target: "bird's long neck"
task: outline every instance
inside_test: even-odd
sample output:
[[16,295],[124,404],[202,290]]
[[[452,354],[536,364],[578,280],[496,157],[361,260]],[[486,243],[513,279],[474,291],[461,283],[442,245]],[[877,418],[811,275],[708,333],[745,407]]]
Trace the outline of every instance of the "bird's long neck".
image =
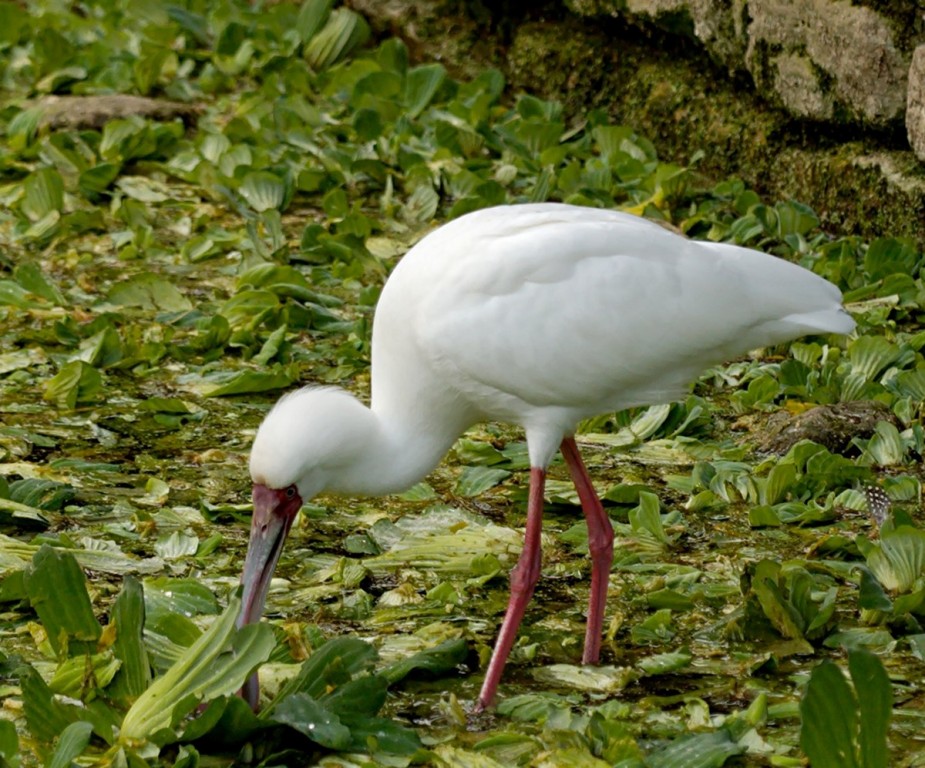
[[361,405],[362,411],[354,415],[364,423],[356,425],[362,438],[352,451],[350,462],[341,465],[326,490],[345,495],[365,495],[374,496],[403,491],[422,479],[436,467],[457,438],[472,423],[465,419],[447,418],[447,414],[432,410],[423,403],[418,407],[395,408],[393,403],[381,404],[374,402],[371,409]]

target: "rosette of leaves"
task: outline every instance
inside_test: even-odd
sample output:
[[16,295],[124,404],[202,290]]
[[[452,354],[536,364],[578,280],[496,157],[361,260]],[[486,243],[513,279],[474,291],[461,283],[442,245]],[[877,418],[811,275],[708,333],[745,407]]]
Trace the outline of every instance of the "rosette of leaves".
[[836,585],[827,586],[819,584],[814,576],[801,566],[785,565],[766,559],[747,566],[741,580],[741,587],[745,600],[742,613],[738,614],[741,630],[752,639],[758,639],[778,636],[791,640],[818,642],[825,638],[834,627],[834,615],[838,591]]
[[895,521],[888,516],[881,527],[879,540],[873,541],[859,535],[857,541],[858,547],[866,562],[866,567],[861,567],[860,577],[859,605],[862,621],[868,624],[877,624],[886,621],[894,621],[913,614],[922,614],[925,603],[925,532],[904,520]]
[[[1,588],[0,595],[25,599],[39,618],[40,649],[53,660],[51,675],[38,672],[50,666],[22,664],[17,672],[22,693],[22,709],[30,735],[47,764],[66,765],[79,756],[84,765],[148,764],[168,745],[178,745],[180,753],[195,758],[198,747],[220,745],[223,752],[239,750],[246,742],[259,740],[271,751],[280,740],[291,742],[294,732],[306,738],[306,748],[409,755],[421,748],[415,732],[377,714],[384,703],[388,687],[418,669],[435,675],[458,666],[467,651],[464,640],[451,640],[374,672],[378,652],[369,644],[353,637],[323,641],[258,716],[235,694],[246,680],[277,648],[272,629],[266,623],[235,628],[241,600],[234,596],[222,614],[208,589],[193,580],[161,580],[152,582],[149,596],[138,580],[127,578],[112,607],[108,625],[101,626],[93,611],[83,572],[73,554],[45,545],[36,552],[28,569],[5,577],[19,586],[16,596]],[[189,617],[196,607],[215,616],[203,632]]]

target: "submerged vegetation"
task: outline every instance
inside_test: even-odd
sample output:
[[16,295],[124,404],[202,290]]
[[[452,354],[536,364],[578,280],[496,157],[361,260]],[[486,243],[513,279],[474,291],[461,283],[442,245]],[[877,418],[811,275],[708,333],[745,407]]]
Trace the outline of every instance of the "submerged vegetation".
[[[765,203],[736,179],[713,184],[696,170],[660,161],[651,142],[597,111],[570,123],[557,103],[507,91],[498,71],[456,82],[439,63],[413,63],[400,40],[371,41],[363,18],[326,0],[268,5],[225,0],[0,3],[0,128],[0,532],[0,765],[259,765],[638,766],[802,765],[921,765],[925,654],[925,534],[921,514],[925,357],[923,257],[908,241],[885,237],[869,243],[820,231],[815,213],[796,202]],[[706,371],[684,402],[595,418],[579,435],[618,535],[602,667],[579,667],[588,547],[573,491],[557,465],[548,484],[543,579],[514,649],[495,715],[468,716],[507,596],[506,575],[519,552],[527,462],[521,435],[491,424],[465,435],[429,481],[389,500],[319,499],[303,509],[270,594],[270,622],[236,631],[232,625],[249,512],[246,449],[261,416],[281,391],[304,382],[336,383],[366,392],[371,316],[382,283],[399,256],[432,225],[483,206],[543,199],[621,208],[675,225],[690,236],[749,244],[798,262],[840,285],[859,327],[853,338],[812,337]],[[184,121],[119,113],[98,126],[74,113],[50,123],[47,94],[95,95],[137,93],[183,104]],[[769,436],[823,405],[877,403],[880,418],[770,447]],[[233,694],[256,665],[271,699],[256,717]]]

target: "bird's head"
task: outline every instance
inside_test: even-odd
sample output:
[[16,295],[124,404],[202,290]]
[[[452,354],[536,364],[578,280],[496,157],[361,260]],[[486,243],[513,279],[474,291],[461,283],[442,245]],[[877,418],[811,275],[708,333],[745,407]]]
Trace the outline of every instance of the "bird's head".
[[343,466],[349,463],[358,441],[363,439],[362,430],[354,427],[357,413],[366,409],[346,391],[330,388],[306,388],[284,396],[273,408],[259,427],[250,456],[250,472],[253,483],[253,513],[249,545],[242,577],[243,593],[239,626],[258,621],[262,614],[270,582],[288,532],[303,503],[322,491],[331,490]]

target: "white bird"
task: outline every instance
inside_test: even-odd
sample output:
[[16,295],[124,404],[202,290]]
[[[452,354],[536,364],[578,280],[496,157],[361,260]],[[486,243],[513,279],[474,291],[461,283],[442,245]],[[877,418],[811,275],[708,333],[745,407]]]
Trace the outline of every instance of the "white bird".
[[[320,493],[379,495],[405,490],[433,470],[460,434],[478,421],[512,422],[525,430],[531,466],[524,549],[511,574],[510,600],[477,703],[479,711],[493,702],[505,663],[541,570],[540,537],[546,471],[557,449],[562,452],[580,498],[589,533],[591,583],[583,663],[598,663],[614,534],[576,447],[574,436],[578,422],[598,414],[679,399],[702,369],[754,349],[814,333],[849,333],[855,324],[842,306],[839,288],[811,272],[777,257],[734,245],[688,240],[652,222],[622,212],[548,203],[489,208],[465,215],[428,234],[405,255],[387,281],[377,306],[372,335],[371,406],[337,388],[305,388],[282,397],[259,427],[250,457],[254,512],[243,578],[242,625],[260,619],[269,584],[287,533],[303,502]],[[254,680],[244,693],[255,706],[257,689]]]

